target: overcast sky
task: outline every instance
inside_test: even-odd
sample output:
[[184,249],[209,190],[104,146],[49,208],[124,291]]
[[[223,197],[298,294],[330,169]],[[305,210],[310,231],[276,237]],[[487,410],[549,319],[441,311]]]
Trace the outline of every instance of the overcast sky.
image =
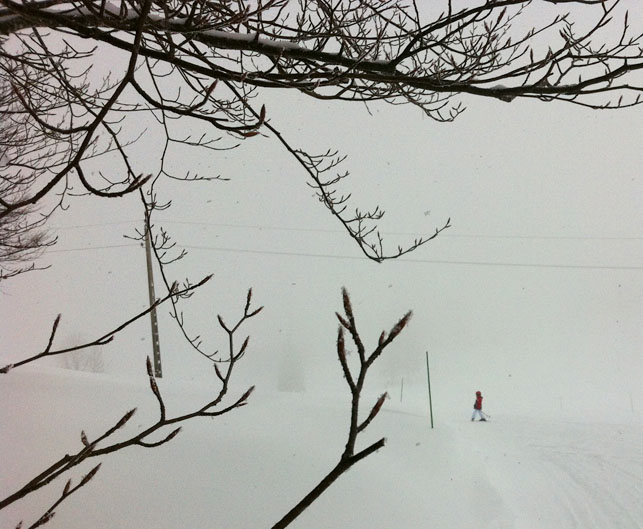
[[[216,274],[184,307],[188,325],[212,350],[226,346],[216,321],[216,313],[231,321],[242,312],[247,287],[253,287],[256,302],[267,308],[244,329],[253,337],[239,377],[272,389],[287,363],[310,391],[342,384],[334,346],[342,285],[352,294],[358,323],[370,345],[408,309],[415,311],[412,323],[381,362],[381,375],[425,383],[425,350],[430,354],[436,394],[445,407],[470,406],[472,392],[481,388],[498,410],[534,403],[542,392],[559,396],[560,406],[640,408],[643,334],[643,229],[640,133],[642,109],[596,112],[559,103],[505,102],[466,98],[467,111],[452,124],[437,124],[408,107],[347,105],[306,100],[294,94],[274,93],[265,96],[268,118],[296,146],[319,152],[334,148],[349,156],[343,167],[349,171],[353,205],[363,208],[379,205],[388,212],[379,226],[391,248],[432,232],[451,218],[452,228],[405,258],[379,265],[367,260],[316,198],[303,173],[272,138],[246,139],[239,148],[207,157],[186,152],[180,162],[231,179],[227,182],[179,184],[168,182],[158,188],[175,205],[158,218],[190,255],[168,270],[177,280]],[[142,209],[135,197],[114,200],[76,199],[51,221],[60,242],[41,259],[52,268],[5,281],[0,288],[0,352],[11,360],[43,350],[55,315],[62,312],[59,346],[76,333],[93,339],[146,306],[147,298],[144,249],[122,236],[141,223]],[[144,373],[144,357],[152,352],[147,319],[131,328],[103,350],[109,372],[133,375]],[[207,362],[186,347],[161,308],[161,346],[165,377],[200,378],[211,370]],[[141,141],[141,154],[158,160],[158,148],[150,134]]]

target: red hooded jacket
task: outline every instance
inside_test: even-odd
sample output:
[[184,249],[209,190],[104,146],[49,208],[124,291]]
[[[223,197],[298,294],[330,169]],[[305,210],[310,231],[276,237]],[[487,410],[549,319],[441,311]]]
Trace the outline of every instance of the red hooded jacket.
[[482,402],[483,398],[480,391],[477,391],[476,394],[476,400],[474,404],[474,409],[481,410],[482,408]]

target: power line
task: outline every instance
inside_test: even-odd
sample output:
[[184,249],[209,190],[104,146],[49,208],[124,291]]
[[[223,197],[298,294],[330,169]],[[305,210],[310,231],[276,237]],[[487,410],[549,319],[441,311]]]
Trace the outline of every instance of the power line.
[[[508,239],[518,239],[587,240],[643,240],[643,236],[639,237],[635,236],[575,236],[553,235],[495,235],[465,234],[442,232],[439,237],[453,238]],[[158,222],[161,224],[165,222],[172,224],[199,225],[205,225],[215,227],[224,227],[261,230],[280,231],[319,232],[322,233],[344,233],[342,230],[311,228],[269,226],[222,223],[215,223],[203,221],[189,221],[168,219]],[[417,237],[423,236],[417,233],[405,232],[383,232],[383,235],[399,235]]]
[[[555,235],[515,235],[503,234],[497,235],[469,234],[442,232],[440,238],[487,239],[547,240],[609,240],[638,241],[643,240],[643,236],[577,236]],[[244,229],[252,229],[262,231],[288,231],[318,233],[334,233],[338,234],[345,233],[341,230],[331,229],[271,226],[244,224],[218,223],[203,221],[189,221],[170,219],[165,219],[155,222],[160,225],[167,224],[189,225]],[[134,224],[141,223],[139,219],[80,225],[54,227],[53,230],[63,230],[89,228],[125,224]],[[383,232],[383,235],[421,237],[421,234],[409,232]]]
[[[403,262],[409,262],[434,264],[478,266],[515,267],[530,268],[594,269],[617,270],[643,270],[643,266],[622,266],[600,265],[575,265],[559,264],[519,263],[475,261],[462,261],[419,259],[413,259],[406,257],[401,257],[396,260]],[[185,245],[182,247],[188,249],[218,251],[237,253],[247,253],[267,255],[290,256],[322,258],[358,260],[365,260],[365,256],[355,256],[293,252],[231,248]]]
[[[576,269],[601,270],[643,270],[643,266],[589,265],[576,265],[549,263],[529,263],[473,261],[436,260],[430,259],[415,259],[407,257],[399,257],[397,261],[406,262],[447,265],[502,267],[537,268]],[[339,255],[319,253],[295,252],[268,250],[260,250],[224,247],[187,245],[180,246],[185,249],[239,253],[266,255],[318,258],[352,260],[365,260],[366,257],[358,255]],[[139,243],[125,244],[50,250],[46,253],[60,253],[98,250],[131,247],[140,247]]]
[[45,254],[54,253],[60,253],[71,252],[86,251],[107,249],[129,247],[140,247],[140,244],[132,243],[128,244],[108,245],[102,246],[82,247],[76,248],[70,248],[47,250]]
[[643,237],[629,236],[582,236],[548,235],[491,235],[469,234],[450,234],[446,233],[444,237],[461,238],[488,239],[521,239],[534,240],[538,239],[543,240],[624,240],[643,240]]
[[106,222],[90,224],[77,225],[59,226],[51,226],[51,229],[58,231],[63,230],[77,229],[97,227],[118,225],[123,224],[131,224],[135,223],[142,224],[142,219],[135,219],[133,220],[126,220],[110,222]]

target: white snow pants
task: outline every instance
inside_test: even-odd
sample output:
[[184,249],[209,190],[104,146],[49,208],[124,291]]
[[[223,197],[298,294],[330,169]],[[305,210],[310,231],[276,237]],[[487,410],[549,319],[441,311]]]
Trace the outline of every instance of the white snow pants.
[[484,415],[481,410],[476,409],[474,408],[471,420],[473,421],[478,414],[479,419],[483,419],[484,417]]

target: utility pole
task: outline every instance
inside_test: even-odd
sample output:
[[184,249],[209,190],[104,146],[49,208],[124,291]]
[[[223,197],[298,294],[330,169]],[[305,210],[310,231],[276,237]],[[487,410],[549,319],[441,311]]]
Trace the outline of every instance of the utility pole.
[[[150,312],[151,322],[152,341],[153,353],[153,365],[155,378],[162,378],[160,349],[159,340],[158,325],[156,307],[153,307]],[[145,223],[145,243],[147,270],[149,300],[150,306],[153,306],[156,300],[154,287],[151,250],[150,233],[149,227],[147,221]]]

